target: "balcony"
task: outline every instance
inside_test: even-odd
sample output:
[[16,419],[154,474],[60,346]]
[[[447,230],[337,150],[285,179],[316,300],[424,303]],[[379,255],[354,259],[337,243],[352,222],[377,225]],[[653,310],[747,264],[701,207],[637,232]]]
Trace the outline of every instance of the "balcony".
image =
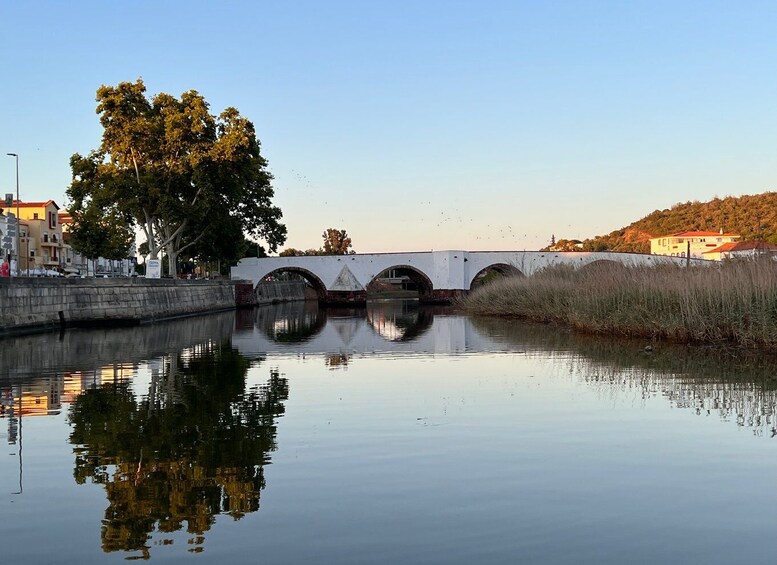
[[56,235],[49,236],[47,233],[42,236],[41,247],[48,247],[61,248],[62,245],[59,237]]

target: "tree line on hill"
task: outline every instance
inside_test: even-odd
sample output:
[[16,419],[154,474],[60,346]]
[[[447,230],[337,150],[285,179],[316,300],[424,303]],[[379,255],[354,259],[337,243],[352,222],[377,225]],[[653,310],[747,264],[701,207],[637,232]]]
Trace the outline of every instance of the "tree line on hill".
[[577,250],[599,252],[604,251],[650,253],[650,239],[657,237],[685,231],[721,231],[740,234],[743,240],[760,240],[777,245],[777,192],[766,192],[761,194],[736,197],[715,198],[707,202],[694,201],[676,204],[668,209],[656,210],[644,217],[620,229],[584,240]]

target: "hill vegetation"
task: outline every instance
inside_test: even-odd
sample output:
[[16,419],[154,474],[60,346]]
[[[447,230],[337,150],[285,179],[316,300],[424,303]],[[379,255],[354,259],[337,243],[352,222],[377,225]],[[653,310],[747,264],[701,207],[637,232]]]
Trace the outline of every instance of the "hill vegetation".
[[625,227],[605,235],[601,235],[584,241],[582,247],[582,251],[610,251],[650,253],[650,238],[690,230],[701,230],[733,232],[741,235],[743,240],[753,240],[760,239],[777,245],[777,192],[767,192],[761,194],[736,197],[716,198],[708,202],[693,202],[679,203],[668,209],[655,211]]

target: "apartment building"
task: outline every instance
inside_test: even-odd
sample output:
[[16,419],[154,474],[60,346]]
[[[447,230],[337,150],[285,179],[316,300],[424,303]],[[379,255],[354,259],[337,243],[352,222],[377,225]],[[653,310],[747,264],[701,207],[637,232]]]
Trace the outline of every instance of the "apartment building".
[[20,266],[21,271],[32,270],[61,270],[61,252],[63,245],[62,229],[58,219],[59,206],[52,200],[44,202],[13,202],[11,208],[15,210],[18,206],[20,217]]
[[685,231],[650,239],[651,249],[651,254],[681,257],[688,257],[700,259],[707,259],[712,258],[703,254],[725,244],[739,241],[741,235],[733,233],[726,233],[722,229],[718,232],[710,231]]

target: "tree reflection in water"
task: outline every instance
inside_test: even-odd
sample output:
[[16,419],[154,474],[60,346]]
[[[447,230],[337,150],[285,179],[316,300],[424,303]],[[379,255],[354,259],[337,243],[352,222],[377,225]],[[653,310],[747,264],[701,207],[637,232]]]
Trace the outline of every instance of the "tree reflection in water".
[[264,488],[263,466],[269,462],[269,453],[275,449],[275,419],[284,413],[283,401],[288,398],[288,382],[272,369],[265,385],[244,390],[249,362],[227,344],[210,343],[166,358],[159,372],[154,370],[148,396],[138,401],[127,383],[119,382],[86,391],[70,406],[69,421],[72,426],[71,442],[75,445],[75,481],[80,484],[90,481],[105,485],[109,505],[105,512],[101,534],[103,551],[140,551],[136,558],[149,559],[151,531],[174,532],[186,527],[193,552],[201,551],[205,533],[213,523],[217,514],[227,514],[236,519],[259,508],[260,491]]
[[581,334],[551,325],[525,323],[501,318],[477,317],[471,319],[479,331],[497,341],[520,346],[529,357],[535,353],[565,368],[557,373],[579,375],[585,383],[611,398],[616,391],[622,397],[630,397],[629,391],[637,391],[642,399],[661,396],[676,407],[693,410],[698,415],[717,415],[721,420],[735,422],[738,426],[751,429],[755,435],[777,437],[777,356],[760,350],[677,345],[668,343],[646,344],[639,340]]

